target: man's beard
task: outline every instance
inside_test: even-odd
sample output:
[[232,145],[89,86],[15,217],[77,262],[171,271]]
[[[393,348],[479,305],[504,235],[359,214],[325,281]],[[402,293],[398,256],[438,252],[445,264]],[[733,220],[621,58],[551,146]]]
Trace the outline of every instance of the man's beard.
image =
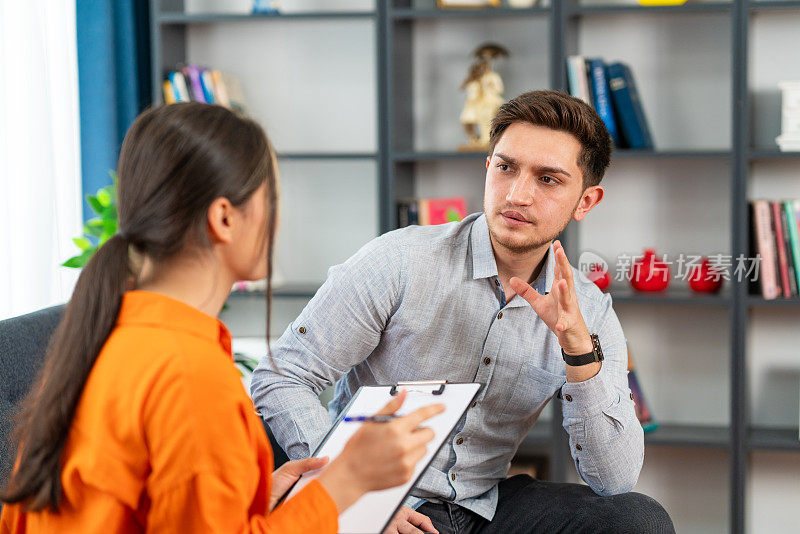
[[545,245],[548,245],[560,235],[565,230],[572,218],[571,214],[560,230],[543,238],[539,238],[533,237],[526,241],[521,241],[513,239],[505,239],[493,231],[492,224],[487,216],[487,222],[492,241],[496,243],[514,254],[524,254],[540,248]]

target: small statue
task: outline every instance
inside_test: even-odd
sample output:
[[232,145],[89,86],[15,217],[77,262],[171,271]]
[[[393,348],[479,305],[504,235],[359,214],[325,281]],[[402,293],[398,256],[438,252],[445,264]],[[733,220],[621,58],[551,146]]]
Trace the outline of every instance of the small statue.
[[475,60],[472,64],[466,78],[460,88],[466,91],[466,99],[460,117],[463,128],[469,139],[469,143],[459,146],[459,151],[483,151],[488,150],[489,142],[489,133],[491,121],[504,101],[502,94],[504,87],[501,77],[492,68],[492,63],[497,57],[509,57],[508,51],[501,46],[493,43],[487,43],[478,47],[473,53]]

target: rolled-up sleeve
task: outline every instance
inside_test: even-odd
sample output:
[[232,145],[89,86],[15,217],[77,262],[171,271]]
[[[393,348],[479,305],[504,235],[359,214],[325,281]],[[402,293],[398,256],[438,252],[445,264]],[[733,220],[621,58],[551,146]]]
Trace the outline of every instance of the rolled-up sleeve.
[[561,390],[563,414],[563,425],[569,434],[571,455],[582,479],[599,495],[612,495],[631,491],[636,483],[643,463],[644,451],[643,430],[637,418],[627,379],[627,347],[620,323],[612,307],[611,295],[604,294],[598,311],[591,322],[590,330],[598,334],[604,355],[604,360],[598,374],[584,382],[566,382]]
[[400,298],[404,256],[395,235],[388,233],[370,242],[344,263],[330,268],[326,281],[299,316],[288,328],[272,348],[274,365],[267,356],[258,364],[251,382],[251,395],[257,409],[291,459],[307,458],[324,436],[331,423],[328,413],[318,400],[319,394],[371,354],[380,341],[382,333]]

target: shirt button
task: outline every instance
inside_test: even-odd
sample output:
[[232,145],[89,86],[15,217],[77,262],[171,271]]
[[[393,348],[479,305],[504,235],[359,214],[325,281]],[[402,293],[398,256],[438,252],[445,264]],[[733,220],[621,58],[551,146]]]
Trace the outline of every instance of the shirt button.
[[581,451],[582,450],[582,446],[580,444],[576,444],[575,447],[577,451]]
[[572,399],[571,395],[567,394],[563,397],[569,402],[573,401],[572,400]]
[[498,319],[502,319],[503,315],[503,314],[502,310],[501,313],[500,311],[497,317]]
[[463,438],[459,437],[456,442],[457,445],[462,445],[464,441],[464,439]]
[[306,329],[305,327],[301,326],[299,329],[299,333],[301,334],[305,334],[307,330]]
[[491,358],[489,357],[485,357],[483,361],[485,365],[489,366],[491,362]]
[[453,473],[451,475],[451,480],[455,481],[456,479],[456,475],[457,474]]
[[476,401],[474,401],[471,405],[472,408],[475,408],[477,406],[478,402]]
[[631,400],[634,400],[634,396],[632,392],[631,391],[630,396]]
[[498,286],[499,288],[500,284],[500,283],[498,279],[495,279],[495,283],[497,287]]

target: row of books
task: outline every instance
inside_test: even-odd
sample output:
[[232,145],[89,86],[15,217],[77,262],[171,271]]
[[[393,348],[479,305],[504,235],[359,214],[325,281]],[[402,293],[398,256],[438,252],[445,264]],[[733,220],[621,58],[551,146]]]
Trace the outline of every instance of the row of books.
[[761,259],[759,267],[758,287],[754,288],[754,293],[759,290],[763,298],[771,300],[780,297],[789,298],[798,296],[800,285],[800,199],[793,200],[773,201],[759,199],[749,202],[751,226],[751,235],[750,239],[751,255],[759,254]]
[[463,220],[466,215],[466,201],[464,197],[449,197],[447,198],[420,198],[402,199],[397,202],[397,222],[399,228],[411,225],[432,225]]
[[619,148],[640,149],[654,149],[652,138],[630,67],[620,62],[606,64],[602,58],[588,58],[578,55],[574,55],[567,58],[567,71],[570,94],[583,100],[594,107],[604,122],[615,146]]
[[194,64],[190,64],[179,69],[170,71],[162,83],[164,102],[169,103],[195,101],[221,105],[243,114],[247,115],[247,108],[239,80],[233,75],[216,70],[207,69]]

